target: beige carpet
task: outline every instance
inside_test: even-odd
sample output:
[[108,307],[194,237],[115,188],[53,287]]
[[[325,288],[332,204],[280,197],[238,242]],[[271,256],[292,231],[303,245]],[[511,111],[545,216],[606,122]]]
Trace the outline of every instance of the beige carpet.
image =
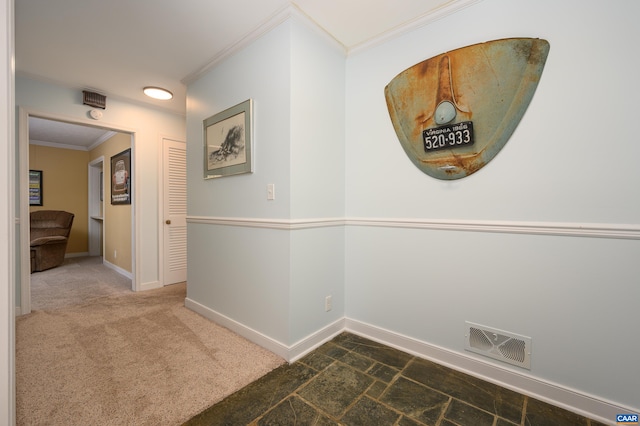
[[[73,291],[62,291],[65,303],[49,302],[51,306],[63,306],[38,310],[16,319],[16,360],[17,424],[22,425],[178,425],[204,409],[284,363],[283,359],[185,308],[186,285],[182,283],[142,293],[133,293],[126,289],[115,290],[106,295],[88,296],[81,304],[69,305]],[[49,296],[55,292],[49,287]],[[59,270],[54,273],[63,277]]]
[[102,263],[102,257],[81,257],[65,259],[63,265],[41,272],[31,273],[31,282],[32,310],[48,310],[77,305],[99,297],[118,294],[133,293],[131,289],[132,285],[130,279],[111,269],[106,267]]

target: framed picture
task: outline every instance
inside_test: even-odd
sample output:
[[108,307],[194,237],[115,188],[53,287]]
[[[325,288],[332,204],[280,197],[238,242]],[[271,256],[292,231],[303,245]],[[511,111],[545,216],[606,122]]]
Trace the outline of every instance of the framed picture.
[[43,206],[43,188],[42,184],[43,180],[43,172],[40,170],[29,170],[29,206]]
[[130,148],[111,157],[111,205],[126,204],[131,204],[131,150]]
[[204,133],[204,178],[207,179],[252,172],[253,168],[252,159],[252,100],[250,99],[208,118],[203,121]]

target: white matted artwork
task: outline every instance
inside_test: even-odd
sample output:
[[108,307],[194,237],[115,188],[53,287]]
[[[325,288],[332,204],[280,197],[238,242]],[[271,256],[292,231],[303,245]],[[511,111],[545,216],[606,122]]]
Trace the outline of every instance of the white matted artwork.
[[207,179],[253,172],[252,155],[252,100],[250,99],[208,118],[203,121],[204,133],[204,178]]

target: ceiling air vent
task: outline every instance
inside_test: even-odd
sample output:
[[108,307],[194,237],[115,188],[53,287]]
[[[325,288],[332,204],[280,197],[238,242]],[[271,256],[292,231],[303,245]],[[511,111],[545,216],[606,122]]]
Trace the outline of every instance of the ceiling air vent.
[[530,370],[531,344],[531,338],[468,322],[466,322],[467,331],[466,334],[465,349],[469,351],[493,358],[510,364],[525,368]]
[[83,91],[83,104],[98,108],[105,109],[106,107],[106,96],[95,92]]

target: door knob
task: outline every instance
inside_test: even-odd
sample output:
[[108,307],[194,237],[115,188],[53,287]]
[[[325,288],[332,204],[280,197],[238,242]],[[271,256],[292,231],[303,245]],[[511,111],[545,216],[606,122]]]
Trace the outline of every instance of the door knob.
[[171,220],[167,220],[164,222],[168,225],[172,224],[171,223]]

